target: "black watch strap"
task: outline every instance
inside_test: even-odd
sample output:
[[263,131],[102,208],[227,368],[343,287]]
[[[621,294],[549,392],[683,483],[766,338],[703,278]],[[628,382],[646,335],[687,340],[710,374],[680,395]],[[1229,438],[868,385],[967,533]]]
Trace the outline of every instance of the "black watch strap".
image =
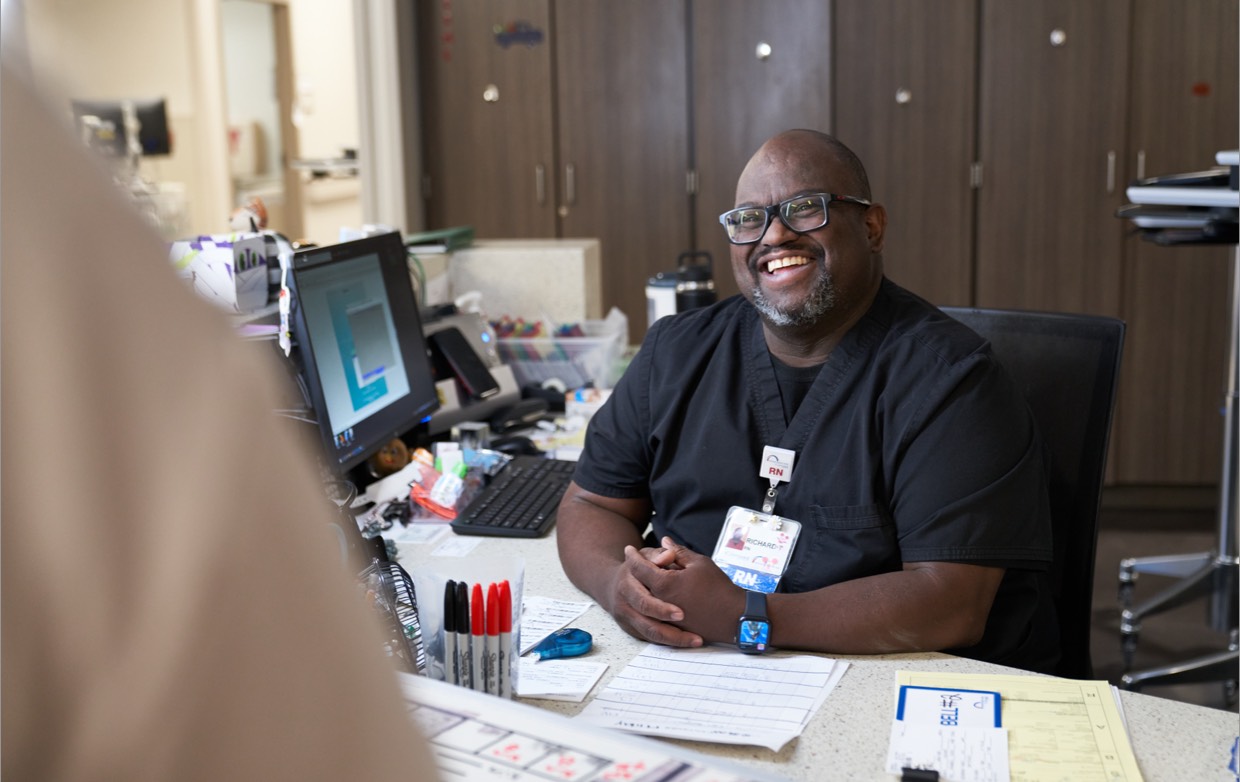
[[763,619],[768,619],[767,608],[766,593],[755,591],[746,591],[746,601],[745,616],[750,617],[759,617]]

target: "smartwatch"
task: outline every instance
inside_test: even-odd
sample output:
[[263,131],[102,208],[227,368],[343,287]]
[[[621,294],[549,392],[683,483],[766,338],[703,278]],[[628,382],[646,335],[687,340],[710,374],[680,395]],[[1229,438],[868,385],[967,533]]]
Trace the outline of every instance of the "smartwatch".
[[747,654],[761,654],[767,650],[770,630],[770,623],[768,618],[765,593],[753,591],[746,591],[746,610],[740,618],[738,627],[737,642],[740,651]]

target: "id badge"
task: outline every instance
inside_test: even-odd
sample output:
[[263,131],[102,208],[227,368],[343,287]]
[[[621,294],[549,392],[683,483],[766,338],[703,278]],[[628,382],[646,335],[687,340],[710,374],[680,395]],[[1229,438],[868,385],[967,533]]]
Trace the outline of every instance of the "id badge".
[[786,569],[801,529],[801,523],[794,520],[733,505],[728,512],[712,558],[736,585],[749,590],[771,593],[775,591],[782,576]]

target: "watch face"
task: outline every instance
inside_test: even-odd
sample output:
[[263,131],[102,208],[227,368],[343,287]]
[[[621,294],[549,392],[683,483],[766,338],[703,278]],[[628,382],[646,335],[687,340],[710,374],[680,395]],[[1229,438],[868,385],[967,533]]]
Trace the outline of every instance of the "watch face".
[[769,622],[762,620],[742,619],[739,627],[738,646],[743,650],[765,651],[768,642],[769,632]]

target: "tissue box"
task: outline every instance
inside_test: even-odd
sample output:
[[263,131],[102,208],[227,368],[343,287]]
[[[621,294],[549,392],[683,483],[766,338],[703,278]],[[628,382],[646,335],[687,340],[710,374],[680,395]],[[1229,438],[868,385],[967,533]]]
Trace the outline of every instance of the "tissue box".
[[178,273],[190,280],[193,288],[198,294],[225,310],[236,313],[251,312],[264,306],[268,299],[268,265],[265,238],[261,233],[206,236],[174,241],[170,248],[170,258]]

